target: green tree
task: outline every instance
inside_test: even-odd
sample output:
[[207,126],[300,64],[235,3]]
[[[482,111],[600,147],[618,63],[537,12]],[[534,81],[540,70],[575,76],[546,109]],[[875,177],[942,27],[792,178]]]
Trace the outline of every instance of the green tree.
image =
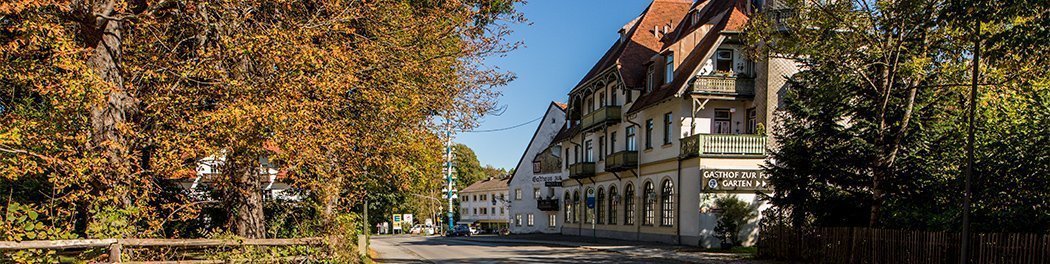
[[474,183],[482,180],[488,177],[486,173],[483,169],[473,150],[464,144],[457,143],[453,145],[453,161],[456,171],[458,189],[464,188]]
[[[1045,107],[1047,72],[1034,70],[1047,61],[1045,42],[1048,20],[1046,12],[1028,10],[1019,6],[1045,6],[1045,2],[988,4],[975,9],[970,1],[926,1],[787,1],[787,6],[793,15],[777,26],[763,15],[751,21],[749,36],[759,56],[792,57],[803,69],[791,78],[782,126],[772,130],[779,143],[767,168],[777,192],[769,200],[790,214],[792,224],[827,226],[884,226],[946,229],[958,226],[964,164],[966,101],[973,62],[974,39],[979,36],[987,41],[980,66],[979,130],[975,212],[987,223],[1015,219],[1023,212],[1035,214],[1037,221],[1007,226],[986,225],[987,230],[1046,230],[1048,213],[1033,212],[1028,208],[1045,208],[1050,190],[1039,184],[1047,181],[1046,164],[1047,152],[1029,147],[1046,141],[1045,114],[1029,112]],[[989,12],[981,16],[986,29],[975,33],[973,12]]]

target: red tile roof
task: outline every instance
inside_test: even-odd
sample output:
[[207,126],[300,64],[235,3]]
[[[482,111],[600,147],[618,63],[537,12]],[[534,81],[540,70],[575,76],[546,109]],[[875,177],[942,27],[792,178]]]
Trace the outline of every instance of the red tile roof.
[[742,29],[748,20],[746,13],[747,0],[713,0],[706,2],[698,2],[700,18],[700,23],[693,25],[691,18],[685,18],[674,34],[674,41],[669,41],[663,49],[666,49],[703,25],[712,25],[709,31],[701,39],[696,46],[675,69],[674,79],[671,83],[663,85],[651,92],[643,95],[632,106],[626,113],[634,113],[674,97],[704,60],[715,45],[723,31],[734,31]]
[[488,179],[476,182],[465,188],[459,191],[461,193],[474,192],[491,191],[508,190],[509,178],[505,178],[501,179],[497,178],[488,178]]
[[616,66],[627,88],[637,88],[643,86],[646,68],[646,62],[659,51],[663,44],[659,40],[652,30],[657,27],[663,28],[666,24],[672,26],[685,15],[691,5],[691,0],[654,0],[640,16],[626,25],[625,41],[617,40],[579,82],[574,89],[581,86],[611,67]]

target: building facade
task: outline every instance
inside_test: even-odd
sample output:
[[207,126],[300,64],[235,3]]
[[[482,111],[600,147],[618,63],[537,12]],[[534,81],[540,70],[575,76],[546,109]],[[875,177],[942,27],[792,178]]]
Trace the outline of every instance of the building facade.
[[565,105],[551,102],[548,107],[530,142],[518,163],[509,181],[510,203],[510,211],[513,222],[510,227],[511,233],[560,233],[561,223],[557,218],[560,201],[558,195],[561,191],[561,185],[563,180],[567,179],[567,174],[563,169],[562,156],[563,152],[559,145],[550,144],[561,130],[565,129]]
[[[692,1],[656,0],[638,17],[619,29],[620,38],[569,93],[566,128],[560,131],[548,148],[562,150],[562,171],[567,177],[562,183],[558,218],[562,234],[660,242],[711,247],[720,244],[714,233],[718,211],[713,202],[716,198],[731,196],[748,203],[757,213],[769,207],[759,200],[760,193],[771,191],[760,168],[767,160],[767,150],[775,145],[766,129],[773,127],[787,76],[798,70],[791,60],[765,57],[754,59],[746,55],[742,31],[750,16],[763,7],[746,0],[724,0]],[[746,244],[754,243],[756,218],[741,232]]]
[[465,224],[475,226],[486,232],[493,232],[506,227],[509,222],[508,202],[507,197],[507,179],[490,178],[474,183],[459,191],[459,212],[460,218],[457,224]]

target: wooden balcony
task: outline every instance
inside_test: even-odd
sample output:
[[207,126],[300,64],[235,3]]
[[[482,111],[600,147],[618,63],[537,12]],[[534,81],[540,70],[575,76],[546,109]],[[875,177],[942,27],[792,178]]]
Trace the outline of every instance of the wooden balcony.
[[607,156],[605,162],[605,171],[614,172],[622,171],[636,168],[638,163],[638,151],[620,151]]
[[680,139],[680,157],[684,158],[700,156],[703,157],[735,157],[764,158],[766,155],[766,136],[762,135],[738,135],[716,134],[699,134]]
[[726,76],[710,76],[702,75],[695,77],[691,84],[693,94],[712,95],[737,96],[754,96],[754,78]]
[[578,179],[592,177],[595,175],[595,162],[579,162],[581,163],[576,163],[569,166],[569,177],[573,179]]
[[559,209],[559,200],[557,199],[538,199],[537,202],[537,209],[541,211],[558,211]]
[[621,106],[605,106],[589,113],[583,116],[580,123],[580,126],[584,131],[603,124],[614,124],[621,121]]

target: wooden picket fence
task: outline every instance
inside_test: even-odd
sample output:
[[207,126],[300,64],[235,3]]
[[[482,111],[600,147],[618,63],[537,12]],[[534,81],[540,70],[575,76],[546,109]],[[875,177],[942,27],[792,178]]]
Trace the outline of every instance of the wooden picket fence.
[[[819,263],[918,263],[926,264],[941,263],[959,263],[960,253],[960,234],[956,232],[936,232],[849,227],[835,228],[813,228],[802,230],[782,226],[761,229],[757,254],[760,258]],[[1000,233],[980,233],[971,236],[968,263],[994,264],[1005,263],[1050,263],[1050,235],[1042,234]]]

